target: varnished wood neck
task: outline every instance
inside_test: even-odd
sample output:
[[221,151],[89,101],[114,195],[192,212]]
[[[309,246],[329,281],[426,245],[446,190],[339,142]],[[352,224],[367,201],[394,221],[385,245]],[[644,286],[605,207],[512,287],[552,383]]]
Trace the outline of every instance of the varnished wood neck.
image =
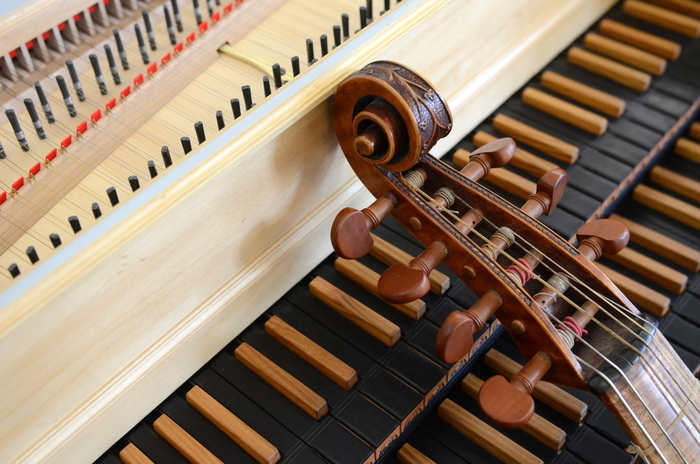
[[[626,374],[629,383],[622,379],[615,383],[622,396],[636,416],[638,420],[634,419],[630,412],[618,395],[612,388],[599,397],[621,423],[636,445],[645,452],[648,461],[652,464],[671,463],[700,463],[700,383],[689,371],[661,334],[657,333],[654,337],[642,360],[638,361]],[[636,393],[640,395],[646,405],[661,425],[660,427],[639,398]],[[650,441],[649,436],[656,444],[656,450]],[[669,442],[669,436],[675,446]]]

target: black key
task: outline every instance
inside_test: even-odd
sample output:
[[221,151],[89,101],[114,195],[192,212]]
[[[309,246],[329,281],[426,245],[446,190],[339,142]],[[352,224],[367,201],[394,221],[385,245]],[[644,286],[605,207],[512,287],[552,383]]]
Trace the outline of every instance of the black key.
[[655,90],[650,91],[645,93],[641,99],[644,104],[678,120],[687,110],[691,105],[681,100],[659,92]]
[[574,434],[569,443],[567,450],[578,458],[589,464],[630,464],[635,460],[634,456],[628,453],[597,433],[592,429],[584,425]]
[[609,410],[600,403],[591,412],[586,421],[586,425],[592,428],[598,433],[611,441],[620,448],[625,448],[630,444],[631,440],[619,423]]
[[376,405],[357,392],[353,392],[345,402],[339,407],[335,409],[331,408],[331,412],[337,421],[356,434],[369,445],[374,449],[380,452],[395,439],[398,438],[400,432],[398,421],[382,410]]
[[700,346],[697,341],[700,340],[700,328],[679,317],[670,312],[665,318],[660,321],[659,329],[669,340],[683,347],[696,356],[700,356]]
[[[568,184],[557,208],[561,208],[575,216],[579,217],[585,220],[589,218],[601,205],[601,201],[599,192],[595,191],[595,186],[601,184],[605,185],[599,177],[578,166],[573,166],[572,169],[577,168],[570,174]],[[596,179],[595,185],[588,185],[584,183],[587,178],[592,178]]]
[[346,429],[331,417],[327,417],[321,422],[319,426],[307,440],[308,445],[311,447],[323,457],[333,464],[361,464],[373,456],[374,452],[371,448]]
[[690,352],[684,348],[676,344],[671,342],[670,345],[678,355],[686,366],[692,373],[697,374],[700,369],[700,357]]
[[93,463],[96,464],[121,464],[120,460],[110,453],[106,453]]
[[692,85],[678,81],[667,75],[660,78],[656,83],[655,90],[674,97],[686,102],[691,103],[700,95],[700,89]]
[[539,219],[540,221],[562,237],[567,240],[574,235],[577,230],[583,225],[584,221],[560,209],[555,209],[549,216],[541,216]]
[[404,341],[421,354],[440,366],[445,370],[449,370],[453,365],[453,363],[446,363],[440,360],[435,354],[435,342],[439,328],[427,319],[423,319],[414,326],[409,333],[404,336]]
[[417,431],[411,434],[407,442],[409,444],[423,454],[437,463],[446,464],[470,464],[458,456],[447,447],[429,436],[423,430],[422,425]]
[[303,446],[298,448],[291,454],[285,457],[281,462],[281,464],[325,464],[328,462],[322,458],[313,451],[309,446]]
[[677,118],[666,115],[648,106],[643,105],[636,102],[628,102],[625,115],[622,119],[610,122],[608,130],[615,131],[615,127],[618,121],[629,120],[633,121],[647,128],[660,134],[665,134],[677,122]]
[[685,293],[674,300],[672,307],[674,313],[679,315],[691,322],[696,326],[700,327],[700,298],[692,293]]
[[381,407],[385,411],[402,423],[403,430],[423,408],[423,404],[424,400],[423,396],[408,386],[400,380],[378,365],[372,372],[359,382],[356,388],[365,396]]
[[443,387],[446,382],[446,371],[431,361],[416,352],[403,342],[399,342],[392,350],[381,362],[384,367],[428,399],[437,393],[436,386]]
[[[617,188],[617,184],[589,171],[579,165],[575,165],[570,167],[567,171],[569,175],[568,186],[572,187],[586,193],[587,195],[596,199],[602,202],[607,199],[610,194]],[[586,219],[591,215],[583,217]],[[582,208],[584,212],[587,210]],[[574,211],[569,211],[573,213]]]
[[[583,151],[579,160],[578,164],[587,170],[603,177],[618,185],[632,172],[633,166],[619,161],[614,158],[595,149],[589,147]],[[643,153],[647,153],[643,150],[639,149]]]
[[594,148],[617,159],[622,162],[635,166],[642,160],[659,140],[662,137],[657,133],[649,130],[631,121],[624,121],[616,126],[614,131],[610,131],[602,136],[593,145]]

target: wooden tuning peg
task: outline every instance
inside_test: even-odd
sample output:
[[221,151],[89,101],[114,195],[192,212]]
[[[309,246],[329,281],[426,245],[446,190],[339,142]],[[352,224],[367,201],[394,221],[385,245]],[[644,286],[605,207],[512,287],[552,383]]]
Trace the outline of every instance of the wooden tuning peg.
[[541,379],[551,366],[551,359],[545,354],[539,351],[520,371],[512,376],[510,383],[502,376],[498,375],[491,378],[484,383],[478,393],[478,403],[481,410],[494,424],[505,428],[517,428],[527,424],[534,412],[534,402],[531,395],[537,382]]
[[548,215],[555,209],[562,197],[568,180],[568,173],[559,167],[548,172],[538,180],[536,193],[532,194],[521,209],[533,218],[537,218],[542,215]]
[[502,138],[488,143],[473,151],[469,158],[469,163],[460,171],[464,176],[475,182],[487,175],[492,168],[500,168],[507,164],[513,157],[516,151],[516,145],[512,138]]
[[436,339],[435,350],[438,357],[445,362],[452,363],[461,359],[471,351],[474,343],[474,335],[482,330],[486,321],[490,318],[501,305],[503,301],[500,295],[496,292],[491,290],[486,293],[469,309],[465,311],[454,311],[446,318],[440,329]]
[[339,212],[334,221],[331,230],[331,242],[334,249],[340,256],[346,259],[357,259],[367,254],[370,250],[374,242],[371,236],[370,231],[376,228],[380,223],[392,210],[395,204],[395,199],[391,194],[378,199],[368,207],[360,211],[353,208],[345,208]]
[[422,297],[429,291],[431,286],[429,278],[430,272],[449,254],[446,247],[441,241],[435,241],[417,257],[411,260],[407,266],[400,264],[394,264],[381,275],[377,285],[377,290],[382,299],[393,304],[402,304],[414,301]]
[[591,261],[597,260],[603,253],[610,254],[615,254],[624,249],[628,242],[630,237],[629,231],[626,225],[619,221],[612,219],[600,219],[585,224],[577,231],[576,235],[579,242],[578,250]]

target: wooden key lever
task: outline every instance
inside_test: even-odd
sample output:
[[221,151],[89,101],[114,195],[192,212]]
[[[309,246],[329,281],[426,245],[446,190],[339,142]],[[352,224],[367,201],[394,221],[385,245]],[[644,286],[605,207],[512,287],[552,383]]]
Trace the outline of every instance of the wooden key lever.
[[520,371],[512,376],[510,383],[504,377],[499,375],[492,377],[483,384],[478,394],[478,403],[481,410],[494,424],[505,428],[517,428],[526,424],[534,413],[534,401],[531,396],[536,384],[545,374],[551,366],[551,359],[545,354],[539,351]]
[[378,199],[368,207],[360,211],[353,208],[345,208],[339,212],[334,221],[331,230],[331,240],[334,250],[342,257],[346,259],[359,259],[369,252],[374,242],[369,232],[376,228],[385,217],[389,215],[395,205],[395,200],[392,194]]

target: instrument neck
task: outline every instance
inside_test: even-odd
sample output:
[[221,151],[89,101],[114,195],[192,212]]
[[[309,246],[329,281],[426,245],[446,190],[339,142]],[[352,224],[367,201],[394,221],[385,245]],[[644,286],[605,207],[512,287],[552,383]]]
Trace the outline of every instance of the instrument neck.
[[689,371],[662,335],[657,331],[643,357],[615,385],[617,389],[611,388],[599,397],[622,424],[636,446],[632,452],[639,454],[650,464],[700,463],[698,448],[700,444],[700,383]]

